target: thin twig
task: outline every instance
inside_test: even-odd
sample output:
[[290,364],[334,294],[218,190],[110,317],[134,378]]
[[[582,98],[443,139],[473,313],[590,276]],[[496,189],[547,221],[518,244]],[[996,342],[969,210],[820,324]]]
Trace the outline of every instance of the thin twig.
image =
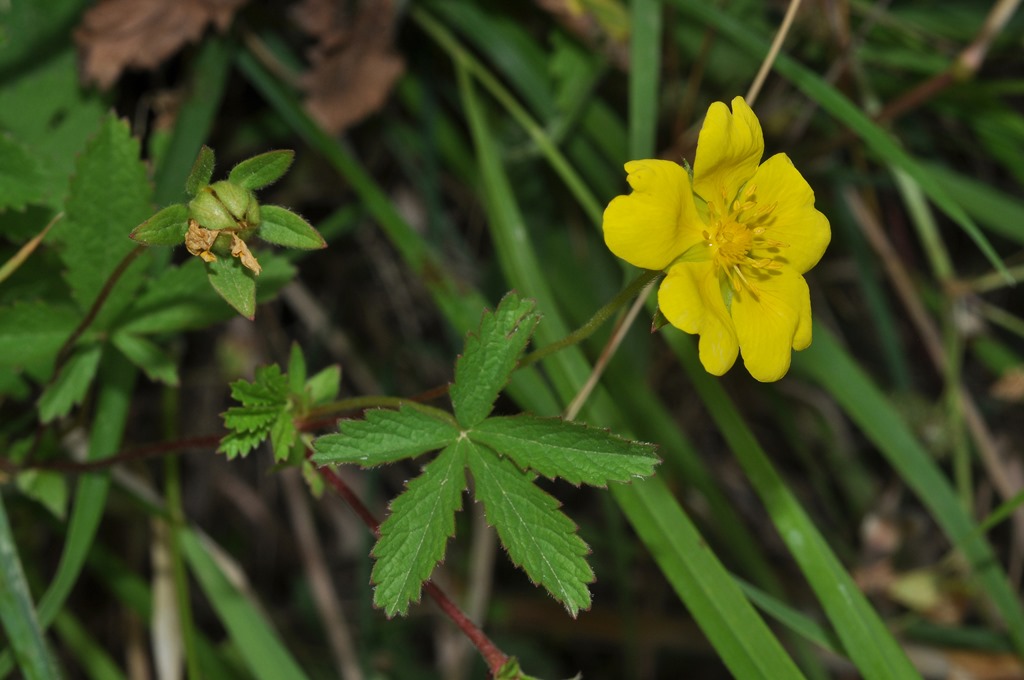
[[617,325],[594,366],[587,381],[568,406],[564,414],[565,420],[574,420],[594,389],[609,362],[614,355],[639,312],[647,297],[647,293],[654,282],[653,277],[641,291],[623,319]]
[[752,107],[775,60],[781,50],[782,45],[791,27],[802,0],[790,0],[790,4],[768,52],[764,59],[758,72],[745,97],[746,103]]
[[65,362],[78,339],[88,328],[95,319],[103,305],[108,298],[114,286],[134,260],[145,251],[145,246],[139,245],[128,253],[124,257],[107,279],[86,315],[58,351],[52,380],[55,380]]
[[644,271],[631,282],[608,303],[601,308],[582,326],[561,339],[534,351],[523,357],[517,365],[517,370],[526,367],[566,347],[577,344],[591,335],[609,319],[615,311],[626,304],[630,299],[662,274],[660,271]]
[[[920,299],[910,275],[874,214],[870,211],[860,196],[851,188],[846,188],[843,192],[844,199],[871,245],[880,258],[888,276],[900,300],[907,311],[909,319],[918,332],[929,358],[940,375],[945,375],[946,359],[942,338]],[[1000,458],[997,445],[973,398],[961,383],[950,385],[950,389],[956,390],[956,394],[981,460],[990,479],[1004,501],[1013,498],[1019,489],[1012,481],[1015,477],[1006,470]],[[1014,515],[1017,540],[1024,540],[1024,510]]]
[[[945,70],[920,83],[886,105],[873,119],[878,123],[891,122],[926,103],[955,83],[963,82],[972,78],[981,67],[995,39],[1016,11],[1022,0],[999,0],[995,4],[973,40],[951,63]],[[857,138],[854,132],[848,129],[820,149],[819,153],[823,155],[845,146]]]
[[308,502],[308,496],[297,470],[291,470],[282,475],[290,522],[319,615],[324,626],[327,639],[336,664],[339,676],[345,680],[362,680],[364,676],[338,594],[333,584]]

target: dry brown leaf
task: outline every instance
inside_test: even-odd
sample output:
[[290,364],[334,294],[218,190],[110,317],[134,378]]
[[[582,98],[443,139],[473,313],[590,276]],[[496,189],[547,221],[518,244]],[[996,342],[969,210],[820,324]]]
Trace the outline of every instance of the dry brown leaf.
[[1006,401],[1015,402],[1024,401],[1024,367],[1015,367],[1006,371],[990,389],[990,394],[994,397]]
[[205,262],[211,262],[216,260],[216,256],[209,251],[219,235],[218,231],[206,229],[200,226],[196,220],[190,218],[188,222],[189,227],[185,237],[185,244],[187,249],[190,254],[200,257]]
[[235,234],[232,233],[232,239],[231,252],[232,256],[239,258],[243,266],[251,270],[258,276],[261,272],[261,267],[256,259],[248,248],[245,242]]
[[354,12],[346,11],[350,4],[333,0],[304,0],[294,9],[293,16],[300,27],[318,40],[308,53],[311,68],[302,78],[302,86],[307,95],[306,108],[325,130],[337,134],[381,108],[386,101],[396,80],[404,71],[404,60],[392,49],[397,10],[393,0],[362,0]]
[[222,31],[228,27],[236,11],[249,0],[102,0],[84,14],[81,22],[74,32],[75,41],[81,51],[83,79],[105,89],[110,87],[126,68],[153,69],[187,43],[197,41],[210,23]]

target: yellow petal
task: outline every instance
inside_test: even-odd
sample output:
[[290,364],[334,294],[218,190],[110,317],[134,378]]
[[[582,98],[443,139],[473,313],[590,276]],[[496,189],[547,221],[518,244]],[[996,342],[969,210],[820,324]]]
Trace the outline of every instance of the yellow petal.
[[[816,265],[830,241],[831,235],[829,221],[823,214],[814,208],[814,192],[786,154],[776,154],[763,163],[758,169],[750,183],[756,190],[752,198],[759,207],[775,204],[774,210],[756,225],[766,227],[765,238],[784,243],[789,246],[771,253],[801,275]],[[755,251],[755,258],[760,254]]]
[[687,172],[674,162],[648,159],[626,163],[627,179],[633,190],[630,195],[615,197],[605,210],[603,228],[606,245],[615,255],[638,267],[654,270],[664,269],[674,259],[699,240],[703,225],[697,216]]
[[737,357],[739,347],[732,323],[722,297],[719,281],[710,262],[685,262],[673,266],[659,288],[658,299],[661,312],[672,325],[688,333],[700,333],[699,356],[702,364],[709,373],[720,376],[732,367]]
[[723,102],[715,102],[710,106],[699,136],[694,165],[694,191],[707,201],[726,206],[735,199],[740,188],[754,175],[764,150],[763,136],[759,121],[741,96],[732,100],[732,114]]
[[752,376],[761,382],[770,382],[783,378],[790,366],[792,349],[799,344],[801,350],[810,343],[810,301],[808,287],[803,277],[790,270],[771,271],[751,282],[757,287],[757,297],[744,289],[737,292],[732,301],[731,314],[745,366]]

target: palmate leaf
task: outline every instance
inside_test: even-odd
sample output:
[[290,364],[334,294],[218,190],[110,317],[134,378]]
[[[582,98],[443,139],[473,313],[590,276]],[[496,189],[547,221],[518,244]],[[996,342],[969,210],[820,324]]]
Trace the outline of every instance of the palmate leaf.
[[[60,254],[66,268],[66,277],[74,297],[83,311],[88,310],[111,275],[125,256],[137,246],[126,236],[151,214],[151,188],[146,169],[139,156],[139,143],[132,136],[125,122],[109,115],[78,158],[65,207],[66,219],[56,222],[50,236],[62,246]],[[146,264],[144,257],[137,259],[120,277],[103,304],[94,325],[103,328],[133,301],[137,288],[144,282]]]
[[276,364],[257,368],[253,381],[239,380],[230,384],[232,397],[242,405],[229,408],[223,415],[225,427],[231,431],[222,439],[218,449],[230,459],[236,456],[244,456],[269,437],[273,446],[276,460],[286,459],[297,434],[292,418],[291,405],[289,401],[289,380]]
[[540,318],[534,310],[535,302],[510,292],[503,298],[494,312],[484,314],[478,333],[467,335],[464,352],[456,362],[455,381],[449,390],[456,418],[463,427],[470,428],[484,420],[491,411],[499,393],[506,385]]
[[269,405],[283,405],[287,399],[288,393],[288,379],[276,364],[257,368],[252,382],[241,379],[230,384],[232,398],[246,406]]
[[496,457],[486,449],[469,442],[467,452],[469,466],[474,478],[476,499],[483,503],[487,520],[496,530],[511,560],[525,571],[532,581],[541,585],[575,617],[580,609],[588,609],[591,601],[587,584],[594,582],[594,574],[584,557],[590,550],[577,533],[577,527],[559,508],[559,502],[534,484],[532,475],[521,471],[509,460]]
[[339,424],[340,433],[321,436],[315,440],[313,461],[319,464],[338,463],[356,463],[364,467],[370,467],[420,455],[446,446],[459,436],[459,430],[452,425],[408,406],[403,406],[399,411],[376,409],[367,411],[364,420],[342,420]]
[[408,483],[406,490],[391,503],[391,514],[380,526],[380,538],[372,551],[376,561],[371,578],[375,584],[374,603],[385,610],[387,616],[406,613],[411,602],[420,600],[421,586],[444,556],[447,541],[455,532],[455,512],[461,508],[461,496],[466,484],[464,469],[466,462],[466,448],[473,446],[467,440],[461,439],[451,444],[423,469],[423,473]]
[[526,414],[511,417],[497,417],[486,419],[468,433],[473,441],[487,446],[514,461],[520,468],[531,470],[551,479],[559,477],[571,483],[604,486],[611,481],[628,481],[633,478],[650,476],[659,460],[655,455],[653,445],[623,439],[603,430],[592,428],[580,423],[565,421],[559,418],[542,418]]
[[239,456],[243,457],[262,443],[266,438],[266,431],[261,430],[257,431],[232,432],[224,436],[219,444],[218,451],[224,453],[229,460]]
[[287,460],[298,435],[290,410],[283,408],[271,425],[269,433],[271,444],[276,462]]
[[261,432],[267,434],[283,409],[283,405],[279,404],[268,405],[231,407],[223,415],[225,428],[241,433],[248,432]]

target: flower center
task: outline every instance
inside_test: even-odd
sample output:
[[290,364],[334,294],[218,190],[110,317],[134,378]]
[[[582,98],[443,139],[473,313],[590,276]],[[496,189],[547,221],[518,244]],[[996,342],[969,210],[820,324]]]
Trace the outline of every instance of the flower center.
[[720,276],[725,276],[734,292],[744,288],[756,299],[759,293],[754,281],[766,274],[766,270],[782,269],[782,262],[777,260],[778,250],[789,245],[765,237],[766,228],[765,224],[776,207],[776,203],[758,205],[755,200],[756,186],[748,185],[736,200],[730,204],[723,191],[722,202],[708,201],[709,216],[708,227],[702,234],[706,244],[711,250],[713,262]]

